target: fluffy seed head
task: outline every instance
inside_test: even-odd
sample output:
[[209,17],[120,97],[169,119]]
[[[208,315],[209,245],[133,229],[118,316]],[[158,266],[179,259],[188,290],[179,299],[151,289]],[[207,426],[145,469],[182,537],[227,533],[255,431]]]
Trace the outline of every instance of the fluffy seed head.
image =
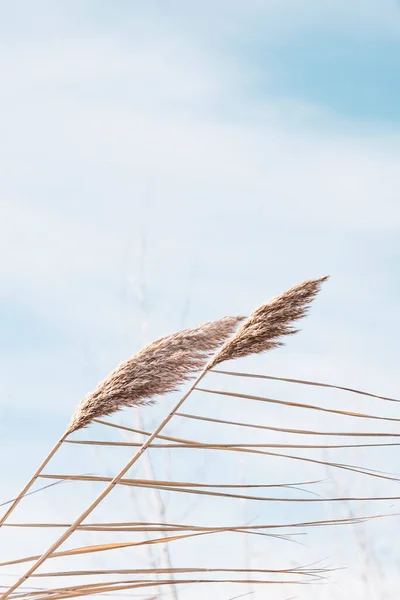
[[296,333],[298,330],[293,327],[293,322],[305,316],[310,304],[318,292],[322,284],[328,277],[324,277],[316,280],[309,280],[295,286],[256,309],[236,332],[232,337],[227,340],[211,362],[210,368],[227,360],[244,357],[250,354],[263,352],[283,345],[282,337]]
[[191,329],[187,329],[159,339],[149,345],[120,365],[87,396],[79,404],[72,418],[68,431],[70,433],[89,425],[93,419],[109,415],[124,407],[145,405],[153,402],[155,396],[175,391],[198,371],[204,367],[208,359],[235,330],[244,317],[225,317],[219,320],[203,324]]

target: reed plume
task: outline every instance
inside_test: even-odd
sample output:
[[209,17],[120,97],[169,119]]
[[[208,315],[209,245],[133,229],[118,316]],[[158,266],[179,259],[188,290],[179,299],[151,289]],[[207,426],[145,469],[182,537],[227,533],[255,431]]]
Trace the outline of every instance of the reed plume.
[[306,281],[291,288],[253,311],[249,317],[233,336],[226,341],[220,350],[211,361],[209,369],[225,361],[263,352],[282,346],[283,342],[281,338],[299,332],[293,326],[293,322],[305,316],[312,301],[319,291],[321,284],[329,277],[324,277],[319,279]]
[[[124,407],[141,405],[150,403],[154,397],[175,390],[201,369],[200,373],[173,409],[156,428],[133,456],[113,478],[94,501],[40,557],[34,557],[35,562],[1,597],[5,600],[66,542],[82,523],[108,495],[167,425],[211,368],[224,361],[262,352],[282,345],[281,337],[295,333],[292,323],[306,314],[309,305],[318,292],[325,278],[307,281],[291,289],[255,310],[235,334],[234,331],[244,317],[228,317],[162,338],[152,343],[116,369],[90,394],[78,405],[66,433],[49,456],[53,455],[59,446],[69,434],[90,424],[93,420],[110,414]],[[27,490],[49,459],[48,457],[20,495],[18,501]]]
[[124,407],[141,406],[154,402],[154,397],[175,391],[184,383],[191,379],[194,374],[204,367],[209,357],[235,330],[244,317],[225,317],[219,320],[210,322],[163,337],[153,342],[121,364],[99,384],[95,390],[84,398],[77,407],[67,431],[70,433],[89,425],[93,419],[109,415]]
[[[274,487],[313,493],[298,486],[324,483],[320,480],[289,483],[230,483],[193,480],[193,460],[187,461],[192,476],[182,481],[156,479],[153,474],[144,480],[125,476],[148,448],[183,449],[202,452],[206,450],[241,453],[246,459],[252,456],[294,460],[324,468],[329,467],[398,483],[398,478],[383,472],[340,462],[327,462],[309,455],[309,451],[328,448],[332,451],[343,448],[397,446],[398,442],[349,444],[303,443],[228,443],[218,440],[214,443],[168,436],[161,433],[174,416],[201,422],[303,436],[360,436],[399,437],[399,432],[321,431],[293,428],[264,425],[262,420],[245,422],[180,412],[180,408],[194,390],[241,399],[335,414],[343,417],[376,419],[395,422],[400,421],[397,417],[357,412],[230,391],[203,389],[198,385],[212,367],[225,361],[283,346],[284,336],[295,333],[294,322],[303,317],[326,277],[299,284],[255,310],[238,330],[242,317],[229,317],[157,340],[117,368],[77,408],[68,431],[45,460],[11,507],[11,512],[35,479],[55,479],[59,481],[106,482],[106,487],[73,523],[7,523],[8,527],[67,528],[42,555],[27,556],[3,562],[0,566],[34,563],[1,597],[8,598],[65,599],[140,588],[195,584],[302,584],[324,578],[328,570],[305,567],[273,569],[230,568],[224,566],[176,567],[141,569],[115,569],[99,570],[37,571],[49,558],[76,557],[114,550],[130,549],[196,539],[200,536],[231,534],[259,535],[288,541],[298,528],[356,524],[397,514],[378,514],[326,520],[298,521],[261,525],[206,526],[164,522],[130,521],[85,523],[86,519],[105,499],[117,484],[142,489],[223,500],[312,504],[325,503],[396,501],[400,496],[361,495],[333,497],[314,493],[314,497],[263,494],[248,490]],[[137,447],[137,451],[115,476],[40,473],[63,442],[92,446]],[[152,432],[98,420],[101,416],[109,414],[125,406],[138,406],[153,402],[155,396],[174,390],[200,370],[198,376],[174,408]],[[93,420],[105,426],[146,436],[146,441],[74,440],[66,439],[69,433],[87,425]],[[15,593],[30,577],[90,577],[117,575],[118,579],[25,592]],[[284,381],[296,384],[341,390],[392,402],[399,400],[338,385],[260,374],[216,370],[212,372],[237,377]],[[113,541],[58,550],[76,531],[116,533],[134,532],[134,541]],[[273,448],[294,448],[296,453],[271,452]],[[254,579],[255,573],[274,574],[270,579]],[[202,579],[203,572],[219,573],[215,579]],[[247,573],[246,578],[232,574],[225,580],[223,573]],[[138,533],[146,533],[146,539],[136,539]],[[130,575],[132,579],[120,580],[120,575]],[[307,455],[298,454],[299,449],[306,450]],[[166,575],[169,579],[159,579],[159,574]],[[184,579],[176,579],[177,574],[184,574]],[[279,574],[285,575],[280,579],[275,578]]]

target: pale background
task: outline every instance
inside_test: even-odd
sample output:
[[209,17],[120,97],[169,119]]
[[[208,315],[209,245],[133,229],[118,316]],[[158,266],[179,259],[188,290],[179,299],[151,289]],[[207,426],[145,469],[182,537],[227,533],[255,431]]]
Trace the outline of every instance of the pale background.
[[[399,336],[400,114],[400,4],[390,0],[295,0],[173,2],[15,0],[0,3],[0,245],[1,249],[0,346],[0,504],[13,497],[65,428],[78,401],[120,361],[155,337],[226,314],[247,314],[255,306],[303,279],[331,275],[300,334],[285,349],[232,367],[278,375],[320,379],[396,396],[398,387]],[[321,598],[367,600],[399,598],[398,519],[366,526],[362,542],[349,530],[313,532],[306,548],[283,542],[257,542],[231,559],[239,565],[250,557],[262,568],[306,562],[325,559],[324,566],[350,567],[332,574],[328,583],[314,588],[212,589],[210,596],[224,600],[246,592],[250,598]],[[99,488],[86,485],[83,498],[67,484],[31,497],[15,514],[15,520],[72,519]],[[331,474],[280,461],[251,467],[212,461],[216,479],[234,480],[236,467],[248,480],[299,481]],[[88,466],[76,449],[60,461],[58,472],[114,472],[130,452],[87,452]],[[0,531],[1,561],[44,550],[51,534],[12,534]],[[240,520],[287,520],[331,514],[327,507],[290,514],[288,507],[244,503]],[[226,517],[222,505],[184,499],[176,506],[168,500],[169,521],[191,509],[189,523]],[[214,541],[177,547],[173,563],[202,564]],[[192,397],[190,410],[222,415],[225,400]],[[235,403],[235,418],[266,419],[269,408]],[[399,471],[398,449],[393,448],[373,464],[385,471]],[[172,402],[167,400],[143,413],[147,427],[155,426]],[[176,463],[173,477],[201,478],[208,463],[197,462],[198,472]],[[355,513],[399,512],[399,502],[364,507],[354,506]],[[357,492],[386,492],[384,481],[362,479]],[[351,406],[374,413],[388,409],[381,404],[359,399]],[[233,551],[230,540],[214,545],[216,563]],[[202,598],[206,588],[181,588],[179,598]],[[196,435],[195,425],[178,422],[169,431]],[[308,391],[285,386],[285,394],[292,399],[309,397]],[[1,584],[10,584],[19,569],[0,569]],[[105,513],[120,521],[118,501],[110,498]],[[282,395],[282,387],[257,384],[258,393]],[[304,424],[319,426],[318,415],[298,413]],[[374,459],[366,453],[348,460],[371,467]],[[349,398],[325,393],[326,399],[345,407]],[[155,459],[160,474],[172,468],[169,460]],[[337,485],[348,489],[353,480],[339,472]],[[109,565],[106,555],[92,559],[99,569]],[[128,510],[132,499],[122,490],[120,500]],[[204,431],[214,441],[218,430]],[[319,401],[322,394],[312,391],[312,400]]]

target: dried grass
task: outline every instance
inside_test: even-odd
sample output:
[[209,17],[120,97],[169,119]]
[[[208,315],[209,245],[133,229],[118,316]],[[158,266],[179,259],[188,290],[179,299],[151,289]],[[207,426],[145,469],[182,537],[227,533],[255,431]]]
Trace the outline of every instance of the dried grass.
[[179,387],[192,378],[194,374],[204,367],[209,357],[234,331],[244,317],[225,317],[219,320],[206,323],[191,329],[187,329],[159,339],[150,344],[117,367],[108,377],[101,382],[93,392],[84,398],[75,411],[68,429],[68,434],[87,426],[96,418],[109,415],[125,407],[140,406],[154,402],[154,397],[176,391]]
[[258,379],[264,380],[285,382],[315,387],[325,388],[348,392],[375,399],[385,400],[386,401],[399,403],[400,399],[384,396],[345,386],[322,382],[290,378],[272,376],[270,375],[253,373],[229,371],[213,369],[213,373],[243,378]]
[[[335,468],[341,470],[350,471],[370,477],[397,482],[400,480],[396,477],[391,477],[379,471],[374,471],[370,469],[348,464],[339,463],[335,463],[323,460],[319,460],[304,456],[291,455],[263,450],[251,448],[244,445],[240,446],[232,447],[226,444],[221,444],[213,445],[205,444],[193,440],[163,435],[157,432],[152,434],[145,431],[141,431],[100,420],[96,422],[115,428],[130,431],[148,436],[148,447],[152,445],[153,440],[156,438],[184,445],[189,449],[204,449],[262,455],[282,458]],[[203,420],[203,417],[191,416],[199,420]],[[223,420],[219,422],[225,423]]]
[[[324,503],[398,501],[398,495],[338,495],[321,496],[299,487],[319,482],[313,481],[271,484],[198,481],[190,474],[189,481],[131,478],[126,477],[127,472],[147,449],[167,448],[194,451],[236,452],[267,457],[274,461],[285,459],[302,464],[333,468],[397,483],[399,479],[363,467],[265,450],[269,448],[288,448],[310,450],[325,448],[337,451],[343,448],[395,446],[398,442],[333,444],[223,443],[217,439],[215,444],[161,434],[166,424],[176,415],[182,418],[215,423],[223,426],[267,430],[297,435],[360,436],[399,437],[400,433],[370,432],[326,432],[267,426],[259,423],[248,423],[178,412],[193,390],[263,403],[266,408],[270,403],[339,415],[343,418],[399,422],[400,419],[309,404],[283,401],[266,397],[197,387],[204,375],[214,366],[224,361],[271,349],[283,344],[282,337],[296,333],[292,323],[305,315],[310,304],[326,277],[300,284],[254,311],[243,325],[234,333],[242,318],[230,317],[175,334],[156,341],[121,365],[80,403],[67,430],[68,434],[95,422],[117,430],[128,431],[147,438],[143,444],[138,437],[132,441],[86,440],[62,439],[66,443],[97,446],[134,447],[139,449],[115,477],[103,475],[55,474],[36,472],[35,478],[74,481],[79,485],[98,483],[107,484],[94,502],[72,523],[11,523],[8,527],[64,528],[65,530],[55,543],[41,555],[26,556],[2,563],[0,567],[29,563],[34,563],[2,597],[50,600],[184,584],[230,583],[243,584],[302,584],[321,579],[327,570],[306,568],[270,570],[211,565],[207,566],[141,569],[70,570],[46,572],[38,572],[39,567],[52,558],[82,557],[110,551],[139,548],[153,548],[203,536],[245,535],[245,539],[256,535],[273,537],[292,542],[291,536],[304,534],[303,528],[354,524],[391,515],[379,514],[342,519],[327,519],[260,525],[244,523],[228,527],[211,526],[139,521],[106,522],[89,524],[83,522],[117,485],[153,490],[192,497],[217,499],[221,502],[244,501],[290,503],[314,503],[315,508]],[[100,419],[126,406],[139,406],[153,402],[155,397],[175,390],[202,369],[200,374],[175,407],[153,432],[148,432],[108,422]],[[18,594],[13,593],[30,577],[64,577],[132,574],[136,578],[128,581],[107,581],[28,592],[22,586]],[[121,541],[118,536],[107,542],[59,550],[75,531],[86,532],[128,533],[130,541]],[[215,371],[220,373],[243,377],[281,380],[293,383],[332,388],[385,400],[393,399],[335,385],[261,375]],[[228,579],[204,579],[198,575],[206,571],[213,573],[232,573]],[[288,577],[276,579],[253,579],[252,575],[257,573],[281,574]],[[282,495],[288,490],[298,490],[296,497]],[[234,579],[232,574],[247,573],[243,579]],[[147,539],[136,539],[139,532],[146,532]],[[188,575],[185,579],[173,579],[176,574]],[[160,574],[168,575],[168,579],[157,579]],[[145,580],[138,579],[138,575],[146,575]],[[279,488],[278,492],[262,490]],[[303,497],[304,492],[315,497]],[[289,532],[292,527],[299,533]]]
[[324,277],[316,280],[309,280],[295,286],[256,309],[238,330],[222,347],[211,362],[210,368],[225,361],[239,358],[273,349],[282,346],[283,342],[281,338],[299,331],[293,327],[293,323],[306,315],[310,304],[320,290],[321,284],[329,278]]

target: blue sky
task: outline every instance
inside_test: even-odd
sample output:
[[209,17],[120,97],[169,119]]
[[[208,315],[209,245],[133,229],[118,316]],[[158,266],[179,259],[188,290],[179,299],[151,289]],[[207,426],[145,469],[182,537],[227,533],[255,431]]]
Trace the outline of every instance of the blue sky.
[[[0,500],[10,498],[64,429],[76,404],[109,370],[154,337],[225,314],[248,313],[253,307],[305,278],[332,275],[300,336],[293,338],[287,348],[248,366],[277,374],[338,381],[395,396],[398,377],[399,302],[400,146],[399,70],[400,66],[400,4],[390,0],[280,1],[157,2],[31,1],[0,3],[0,170],[1,327],[0,416],[2,485]],[[144,417],[155,424],[159,409],[148,409]],[[355,582],[353,598],[366,597]]]

